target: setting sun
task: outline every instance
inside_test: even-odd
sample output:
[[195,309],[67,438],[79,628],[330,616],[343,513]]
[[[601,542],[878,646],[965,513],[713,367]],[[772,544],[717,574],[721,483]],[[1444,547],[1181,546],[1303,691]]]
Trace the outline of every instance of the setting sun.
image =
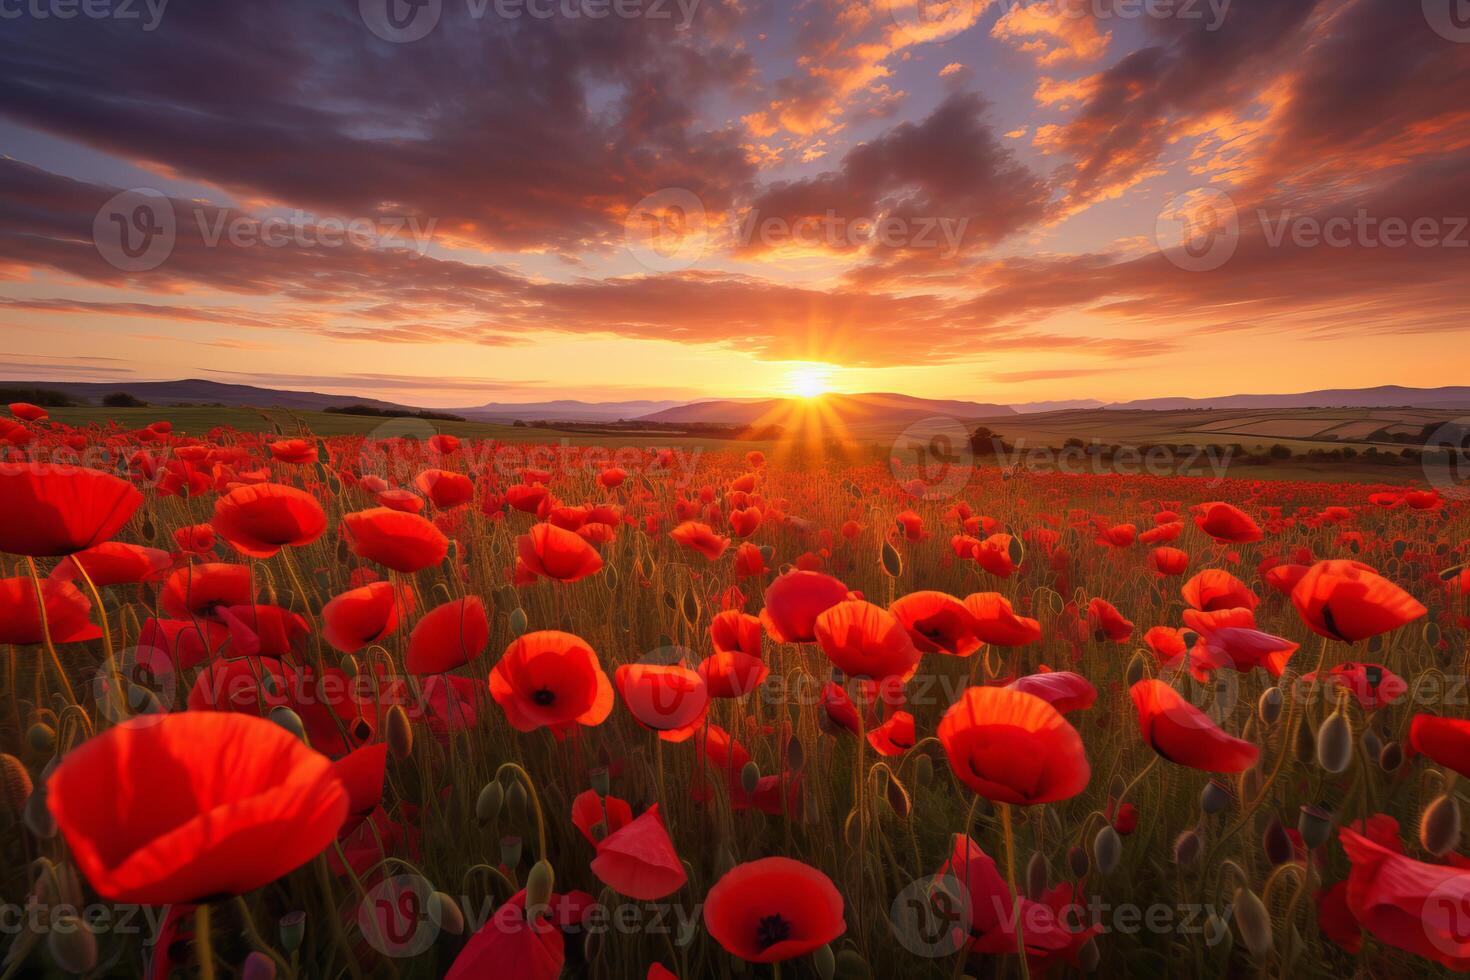
[[793,370],[788,377],[788,385],[791,393],[804,398],[814,398],[827,393],[830,389],[830,371],[823,368],[807,366]]

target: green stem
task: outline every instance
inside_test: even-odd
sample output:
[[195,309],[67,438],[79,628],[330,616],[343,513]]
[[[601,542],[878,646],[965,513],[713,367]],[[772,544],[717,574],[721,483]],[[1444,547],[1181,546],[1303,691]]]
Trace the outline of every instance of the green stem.
[[214,980],[214,965],[211,938],[211,912],[209,903],[201,903],[196,907],[194,915],[194,945],[200,980]]
[[1008,884],[1015,903],[1015,925],[1017,945],[1021,973],[1023,980],[1030,980],[1029,967],[1025,951],[1023,921],[1024,916],[1020,894],[1017,889],[1015,866],[1015,850],[1010,803],[1001,803],[1000,807],[1007,865]]

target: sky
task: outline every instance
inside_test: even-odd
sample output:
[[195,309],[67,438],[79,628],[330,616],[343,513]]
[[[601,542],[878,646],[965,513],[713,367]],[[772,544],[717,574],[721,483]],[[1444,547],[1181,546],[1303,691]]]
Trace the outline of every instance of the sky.
[[685,399],[871,390],[1006,403],[1466,383],[1470,362],[1470,13],[1464,0],[258,0],[248,3],[118,0],[0,0],[0,379],[33,381],[197,378],[372,396],[432,408],[551,399]]

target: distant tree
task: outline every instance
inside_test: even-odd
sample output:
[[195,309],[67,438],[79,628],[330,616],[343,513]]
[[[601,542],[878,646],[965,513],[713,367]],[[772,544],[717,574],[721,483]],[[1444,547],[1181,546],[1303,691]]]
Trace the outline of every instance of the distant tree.
[[73,407],[79,403],[72,398],[61,392],[49,389],[33,388],[0,388],[0,403],[26,402],[43,407]]
[[1269,458],[1276,460],[1286,460],[1291,458],[1292,454],[1291,450],[1287,447],[1278,443],[1271,446],[1269,452]]
[[1004,437],[985,426],[979,426],[972,433],[969,440],[972,453],[977,456],[992,456],[1010,452],[1012,447],[1006,443]]
[[103,397],[101,405],[111,408],[147,408],[149,404],[126,392],[113,392]]

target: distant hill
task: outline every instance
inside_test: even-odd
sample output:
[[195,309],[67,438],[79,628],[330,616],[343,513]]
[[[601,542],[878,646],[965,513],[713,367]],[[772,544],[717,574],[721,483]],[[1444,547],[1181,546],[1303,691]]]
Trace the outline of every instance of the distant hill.
[[60,392],[82,402],[98,404],[109,394],[124,392],[152,405],[165,406],[180,403],[241,407],[280,408],[319,411],[329,407],[360,404],[382,409],[413,410],[410,406],[354,395],[293,391],[219,382],[201,379],[184,379],[176,381],[141,381],[91,382],[48,381],[0,382],[0,387],[40,388]]
[[[834,394],[821,397],[822,412],[829,413],[848,425],[878,422],[913,421],[939,416],[967,419],[976,419],[1017,414],[1009,406],[965,401],[929,399],[890,393]],[[698,402],[642,416],[643,421],[670,423],[690,423],[695,422],[753,424],[759,422],[781,423],[782,417],[802,412],[804,399],[725,400]]]
[[1246,394],[1201,398],[1171,397],[1137,400],[1106,405],[1110,409],[1151,410],[1178,410],[1212,408],[1227,409],[1339,407],[1368,408],[1399,407],[1434,408],[1470,408],[1470,386],[1456,386],[1424,389],[1389,385],[1362,389],[1329,389],[1290,394]]
[[1043,401],[1014,404],[1010,406],[1016,412],[1022,414],[1032,414],[1061,411],[1080,410],[1093,410],[1105,407],[1109,404],[1096,399],[1075,399],[1071,400],[1063,400]]
[[556,400],[551,401],[524,403],[491,403],[474,407],[450,409],[454,413],[471,419],[485,421],[545,420],[564,421],[611,421],[636,419],[683,405],[680,401],[635,400],[631,401],[594,403],[575,400]]

